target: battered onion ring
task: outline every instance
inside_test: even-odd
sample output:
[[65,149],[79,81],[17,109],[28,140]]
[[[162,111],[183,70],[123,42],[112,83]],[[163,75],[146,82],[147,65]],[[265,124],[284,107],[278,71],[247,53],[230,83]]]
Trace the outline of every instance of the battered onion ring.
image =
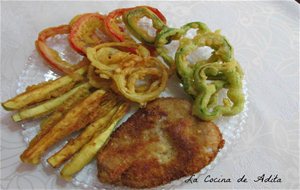
[[[153,100],[158,97],[161,92],[165,89],[168,78],[168,74],[167,69],[158,59],[151,57],[145,59],[145,65],[140,65],[136,67],[129,67],[122,70],[123,71],[113,75],[113,79],[119,92],[123,95],[128,99],[132,101],[137,102],[143,105],[149,101]],[[140,86],[139,87],[137,83],[142,81],[146,83],[146,84]]]
[[91,65],[89,65],[88,70],[87,76],[88,80],[88,81],[93,87],[98,88],[105,89],[109,89],[112,83],[112,81],[108,79],[106,79],[100,78],[98,74],[96,73],[95,72],[96,68]]
[[[150,56],[149,51],[144,47],[138,44],[130,42],[115,42],[111,43],[107,43],[101,44],[93,48],[87,48],[87,55],[91,63],[91,65],[95,67],[99,73],[100,78],[111,79],[114,81],[113,85],[113,90],[118,92],[130,100],[144,105],[149,101],[153,100],[158,97],[161,92],[165,89],[168,78],[168,70],[166,66],[156,58]],[[136,48],[136,54],[134,54],[119,48]],[[143,82],[143,85],[137,84]],[[90,74],[92,79],[92,71]],[[94,79],[91,83],[95,83]]]
[[[131,59],[140,59],[144,57],[148,57],[150,54],[149,50],[142,46],[133,42],[112,42],[110,43],[104,43],[99,45],[92,48],[88,48],[87,51],[87,56],[89,60],[90,60],[92,65],[101,71],[101,77],[104,78],[111,78],[114,72],[119,70],[122,69],[123,65],[122,63],[130,63],[126,60]],[[135,53],[136,54],[131,54],[131,53],[134,49]],[[121,51],[117,49],[121,49],[123,51]],[[139,60],[133,60],[136,61],[141,61]],[[134,56],[137,55],[139,56]]]

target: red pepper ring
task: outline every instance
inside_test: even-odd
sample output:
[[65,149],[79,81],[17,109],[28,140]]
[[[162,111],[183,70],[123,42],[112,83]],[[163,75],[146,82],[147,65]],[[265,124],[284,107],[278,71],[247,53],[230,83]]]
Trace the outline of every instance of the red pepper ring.
[[47,38],[52,37],[56,35],[63,34],[67,34],[71,31],[69,25],[63,25],[56,27],[52,27],[45,29],[39,33],[38,40],[35,41],[36,48],[39,53],[47,62],[50,66],[66,74],[69,74],[73,72],[79,68],[89,63],[87,59],[85,57],[83,60],[76,64],[71,64],[61,59],[58,53],[58,52],[47,46],[46,41]]
[[41,41],[45,41],[47,38],[52,37],[59,34],[68,34],[70,33],[70,29],[69,25],[59,25],[61,26],[47,28],[43,30],[39,33],[38,40]]
[[114,41],[118,42],[122,42],[126,40],[131,40],[133,39],[129,36],[130,35],[125,33],[123,28],[122,28],[118,25],[117,20],[119,19],[123,22],[120,18],[123,14],[129,10],[133,9],[131,8],[124,8],[120,9],[117,9],[109,13],[105,19],[105,27],[107,32],[111,37]]
[[[79,18],[72,19],[71,32],[70,30],[69,41],[70,43],[72,48],[79,53],[83,55],[87,54],[86,53],[86,48],[88,47],[92,47],[101,43],[105,42],[110,41],[110,39],[106,34],[105,28],[104,25],[104,16],[97,13],[87,13],[82,15],[76,16]],[[97,32],[102,34],[97,35]]]
[[124,32],[124,28],[123,30],[119,25],[118,27],[117,20],[119,19],[123,22],[120,18],[126,12],[133,9],[143,7],[147,8],[157,15],[164,23],[166,23],[166,19],[164,15],[157,9],[149,6],[136,6],[138,7],[127,8],[117,9],[109,13],[105,19],[105,27],[107,32],[113,40],[119,42],[117,41],[122,42],[126,40],[133,40],[129,35]]
[[165,17],[157,8],[155,8],[148,6],[139,6],[135,8],[144,7],[145,7],[149,9],[153,12],[154,12],[166,25],[167,21]]

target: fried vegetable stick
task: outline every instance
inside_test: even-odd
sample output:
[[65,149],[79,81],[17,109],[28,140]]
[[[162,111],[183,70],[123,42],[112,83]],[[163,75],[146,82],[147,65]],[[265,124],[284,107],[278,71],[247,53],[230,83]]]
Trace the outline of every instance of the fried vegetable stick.
[[101,111],[104,113],[99,113],[99,116],[97,120],[84,129],[84,131],[79,134],[76,138],[71,140],[59,151],[52,156],[47,160],[50,165],[55,168],[58,167],[71,157],[74,154],[85,144],[92,138],[94,134],[103,129],[108,122],[109,122],[113,115],[117,110],[117,107],[115,106],[116,102],[117,101],[113,100],[106,103],[103,107]]
[[81,129],[96,119],[98,110],[99,110],[100,104],[103,99],[103,96],[106,92],[103,90],[97,90],[92,94],[85,99],[74,107],[54,126],[38,141],[27,148],[20,157],[22,161],[26,163],[37,164],[39,163],[41,157],[46,150],[58,142],[72,133]]
[[106,129],[95,134],[91,140],[81,148],[79,152],[74,155],[71,160],[67,163],[66,164],[61,171],[61,175],[64,179],[69,180],[73,177],[72,176],[78,172],[93,159],[102,146],[104,145],[111,134],[114,130],[116,126],[119,121],[126,113],[129,107],[129,103],[122,103],[118,108],[117,112],[116,112],[112,118],[106,126],[107,127]]
[[64,94],[56,98],[49,100],[34,107],[29,108],[22,110],[19,112],[13,115],[12,117],[15,122],[21,121],[27,119],[31,119],[41,117],[46,115],[52,112],[60,105],[66,100],[72,96],[73,95],[77,93],[81,90],[86,89],[88,92],[88,89],[92,86],[87,83],[85,83],[76,87]]
[[83,77],[80,77],[87,71],[87,67],[84,67],[77,70],[72,74],[61,77],[55,80],[46,82],[33,86],[27,88],[26,91],[9,100],[5,101],[7,102],[2,103],[2,107],[7,110],[19,110],[26,107],[27,106],[44,101],[50,99],[54,97],[57,97],[73,88],[75,84],[83,80]]
[[63,102],[63,104],[58,107],[54,112],[42,121],[40,126],[40,130],[36,136],[32,139],[29,145],[30,146],[32,146],[38,141],[54,126],[65,116],[67,112],[77,104],[87,97],[90,93],[89,89],[82,88],[73,95]]
[[[47,133],[47,131],[58,123],[67,113],[67,112],[89,95],[90,95],[90,91],[88,91],[88,94],[87,94],[80,92],[76,93],[75,95],[71,97],[67,100],[60,106],[48,117],[42,121],[40,127],[41,129],[40,133],[44,133],[43,134]],[[112,100],[111,95],[112,94],[106,94],[104,98],[103,96],[103,101],[105,104],[105,99],[108,95]],[[102,110],[101,106],[100,108],[99,107],[100,111]],[[38,138],[37,136],[34,138]]]

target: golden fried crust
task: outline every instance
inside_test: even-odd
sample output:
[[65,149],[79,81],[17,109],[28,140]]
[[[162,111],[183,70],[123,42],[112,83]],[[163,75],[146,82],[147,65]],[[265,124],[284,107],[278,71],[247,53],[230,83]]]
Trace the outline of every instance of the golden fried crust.
[[98,153],[98,177],[101,182],[127,186],[137,188],[147,188],[165,184],[173,180],[199,172],[204,167],[210,163],[216,156],[219,149],[223,147],[224,141],[218,128],[214,123],[201,121],[191,115],[191,104],[185,100],[174,98],[162,98],[149,103],[146,108],[141,109],[132,116],[115,131],[106,146]]

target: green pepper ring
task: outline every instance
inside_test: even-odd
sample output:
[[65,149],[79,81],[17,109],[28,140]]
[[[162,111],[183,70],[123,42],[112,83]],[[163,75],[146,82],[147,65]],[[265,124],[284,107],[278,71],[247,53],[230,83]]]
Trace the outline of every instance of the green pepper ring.
[[207,32],[204,31],[204,33],[198,33],[193,39],[185,38],[181,39],[180,44],[175,55],[175,62],[177,69],[179,75],[183,82],[184,88],[187,93],[194,96],[198,94],[193,85],[193,77],[192,77],[194,65],[190,64],[186,57],[195,50],[199,47],[209,46],[214,50],[211,57],[207,60],[202,63],[209,63],[219,61],[226,62],[230,61],[233,57],[233,49],[226,39],[225,37],[221,36],[218,32],[214,33],[209,31]]
[[164,46],[169,43],[173,40],[179,40],[184,35],[191,29],[198,29],[197,34],[203,33],[209,31],[208,27],[204,23],[198,22],[192,22],[182,26],[181,28],[170,28],[165,26],[158,34],[156,37],[155,44],[158,53],[169,66],[173,72],[176,68],[175,62],[173,58],[172,57],[168,55],[168,51]]
[[[198,92],[200,92],[196,97],[193,106],[193,114],[204,120],[213,120],[217,118],[222,115],[227,116],[234,115],[242,111],[245,101],[242,90],[242,75],[238,71],[237,63],[234,59],[233,61],[219,64],[219,62],[204,64],[205,65],[197,64],[195,67],[194,77],[195,81],[195,85]],[[227,94],[228,98],[224,98],[223,101],[224,105],[215,105],[216,101],[214,104],[211,102],[217,100],[218,96],[217,94],[221,88],[228,89]],[[222,75],[224,79],[220,80],[214,80],[210,83],[207,83],[207,79],[209,80],[211,76],[216,76],[218,75]]]
[[145,43],[150,44],[154,44],[155,40],[155,37],[150,36],[147,31],[144,30],[138,27],[138,21],[142,18],[146,16],[152,20],[153,27],[157,30],[160,31],[165,25],[164,21],[159,18],[156,14],[147,8],[145,7],[140,7],[128,11],[124,13],[123,18],[123,20],[128,30],[139,40]]

